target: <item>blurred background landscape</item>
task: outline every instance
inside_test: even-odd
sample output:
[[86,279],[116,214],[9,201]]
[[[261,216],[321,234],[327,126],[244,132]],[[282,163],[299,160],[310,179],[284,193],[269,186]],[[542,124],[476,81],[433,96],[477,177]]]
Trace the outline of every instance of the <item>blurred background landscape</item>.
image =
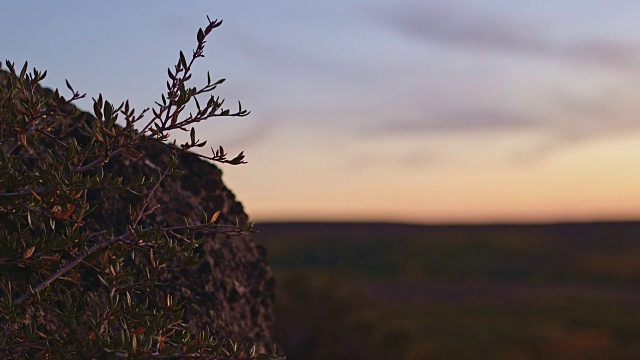
[[225,180],[257,225],[256,241],[265,246],[277,280],[278,332],[289,359],[640,359],[640,241],[640,138],[640,2],[584,0],[527,1],[509,0],[435,0],[217,1],[161,2],[116,0],[108,2],[56,2],[6,1],[1,4],[0,57],[49,71],[44,86],[65,89],[65,79],[88,97],[77,104],[87,111],[99,93],[114,104],[128,99],[138,110],[153,105],[165,89],[166,69],[175,63],[178,52],[193,49],[197,28],[206,25],[206,15],[225,20],[212,36],[192,79],[201,86],[210,70],[212,79],[227,78],[218,93],[232,109],[238,99],[252,114],[236,121],[208,122],[197,128],[198,136],[213,146],[222,145],[232,155],[244,150],[249,164],[223,168]]
[[277,332],[282,345],[291,359],[632,359],[640,357],[640,223],[601,223],[534,225],[430,226],[370,223],[274,223],[259,225],[255,239],[265,246],[276,278]]

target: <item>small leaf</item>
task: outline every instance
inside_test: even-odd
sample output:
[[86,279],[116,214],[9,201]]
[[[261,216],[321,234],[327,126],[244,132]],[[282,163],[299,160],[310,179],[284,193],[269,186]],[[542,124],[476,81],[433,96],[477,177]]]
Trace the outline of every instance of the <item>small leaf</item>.
[[146,329],[142,326],[139,327],[131,331],[131,334],[136,335],[140,335],[144,333]]
[[23,259],[26,259],[30,257],[34,253],[35,249],[35,247],[31,247],[27,249],[26,249],[24,253],[23,254]]
[[103,116],[101,109],[101,105],[98,101],[94,101],[94,105],[93,106],[95,115],[98,120],[102,120]]
[[73,213],[76,207],[72,204],[68,204],[65,210],[63,211],[59,206],[55,206],[53,210],[52,209],[52,214],[56,220],[64,220],[69,218]]
[[65,79],[66,85],[71,92],[74,92],[74,90],[70,84],[68,80]]
[[109,121],[108,125],[110,125],[113,115],[113,108],[112,104],[108,101],[106,101],[104,105],[104,113],[105,121]]
[[28,66],[28,62],[26,60],[25,62],[19,76],[20,78],[24,78],[25,75],[27,71]]
[[8,68],[13,75],[16,75],[15,66],[14,68],[15,63],[12,63],[8,60],[6,60],[6,64]]
[[160,137],[160,133],[156,130],[152,128],[148,128],[150,129],[146,129],[150,132],[156,137]]
[[142,156],[143,154],[130,148],[121,148],[123,154],[135,160],[136,160]]
[[240,154],[228,162],[232,165],[237,165],[247,163],[243,161],[245,157],[243,152],[240,153]]
[[180,52],[180,63],[185,71],[187,68],[187,64],[186,59],[183,52],[181,50]]
[[130,181],[130,185],[138,185],[143,183],[144,181],[144,175],[141,171],[141,173],[139,173]]
[[218,218],[220,214],[220,211],[216,211],[212,216],[209,221],[209,224],[213,224]]

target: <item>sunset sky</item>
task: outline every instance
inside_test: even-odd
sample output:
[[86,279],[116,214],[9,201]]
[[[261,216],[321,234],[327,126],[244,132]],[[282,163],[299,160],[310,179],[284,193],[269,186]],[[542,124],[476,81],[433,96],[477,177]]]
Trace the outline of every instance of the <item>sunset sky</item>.
[[179,51],[192,52],[197,28],[206,26],[206,15],[225,21],[212,35],[194,76],[200,85],[208,69],[213,77],[227,79],[218,92],[232,107],[238,100],[253,113],[248,117],[205,123],[198,127],[198,137],[236,153],[244,150],[249,163],[239,167],[222,166],[225,183],[234,191],[253,221],[336,220],[394,221],[427,223],[464,222],[574,221],[640,219],[640,2],[628,0],[576,0],[532,1],[504,0],[413,1],[395,0],[255,1],[5,1],[0,7],[0,58],[49,70],[45,85],[65,90],[65,79],[88,97],[77,104],[84,110],[91,109],[91,99],[100,93],[115,104],[128,99],[139,109],[151,106],[165,89],[166,69],[175,63]]

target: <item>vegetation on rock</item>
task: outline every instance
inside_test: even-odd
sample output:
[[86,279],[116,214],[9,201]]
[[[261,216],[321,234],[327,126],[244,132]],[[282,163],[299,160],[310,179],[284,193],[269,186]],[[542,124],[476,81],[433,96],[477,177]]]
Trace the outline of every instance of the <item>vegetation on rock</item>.
[[[223,107],[223,101],[212,93],[224,80],[213,82],[207,73],[207,84],[200,88],[189,86],[194,62],[202,57],[207,37],[222,22],[209,20],[207,26],[197,31],[197,47],[189,58],[181,51],[177,64],[168,70],[167,90],[155,107],[138,112],[126,102],[117,106],[99,96],[94,101],[94,117],[78,112],[71,103],[84,97],[66,82],[71,95],[65,98],[57,91],[48,91],[38,85],[48,74],[34,69],[29,73],[26,62],[19,72],[9,60],[5,61],[9,72],[0,76],[0,351],[1,357],[34,358],[150,358],[187,357],[225,359],[269,359],[278,357],[264,353],[265,346],[241,346],[225,337],[224,330],[210,328],[196,318],[208,310],[201,307],[192,311],[188,303],[213,292],[223,293],[226,300],[240,296],[236,279],[222,278],[206,284],[207,294],[187,287],[194,279],[183,279],[188,274],[213,272],[213,260],[203,266],[202,257],[226,246],[211,239],[229,240],[228,236],[240,236],[252,230],[252,224],[231,214],[228,198],[218,201],[221,208],[211,209],[216,201],[198,207],[197,198],[175,202],[167,209],[172,189],[167,183],[179,187],[192,180],[175,181],[183,174],[182,160],[195,162],[197,157],[215,162],[234,165],[245,163],[243,152],[230,159],[222,147],[212,148],[209,156],[187,152],[192,148],[206,146],[196,135],[194,124],[216,118],[247,116],[249,112],[240,107],[235,112]],[[183,144],[169,141],[171,133],[177,130],[190,132],[190,140]],[[252,291],[271,286],[273,280],[259,282]],[[260,310],[252,307],[247,316],[259,316]],[[187,106],[195,106],[195,112],[187,113]],[[263,307],[271,304],[263,299]]]

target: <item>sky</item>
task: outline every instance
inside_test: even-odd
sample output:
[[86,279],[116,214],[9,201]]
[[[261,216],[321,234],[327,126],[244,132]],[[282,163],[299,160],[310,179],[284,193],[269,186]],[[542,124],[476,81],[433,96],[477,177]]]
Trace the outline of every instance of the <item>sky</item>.
[[531,1],[505,0],[407,1],[403,0],[247,1],[49,1],[0,1],[0,58],[48,71],[44,85],[65,91],[65,79],[88,97],[76,103],[82,110],[92,109],[91,98],[101,94],[115,104],[128,99],[138,110],[153,106],[165,89],[166,69],[174,65],[181,49],[188,55],[196,45],[196,31],[207,24],[206,15],[224,22],[208,39],[204,58],[195,65],[194,84],[203,84],[208,70],[213,78],[227,79],[217,92],[232,105],[239,101],[253,113],[245,118],[219,119],[198,125],[197,136],[234,154],[244,150],[248,165],[222,167],[224,181],[243,204],[252,221],[384,221],[418,223],[550,222],[640,219],[640,25],[640,2],[628,0],[551,0]]

